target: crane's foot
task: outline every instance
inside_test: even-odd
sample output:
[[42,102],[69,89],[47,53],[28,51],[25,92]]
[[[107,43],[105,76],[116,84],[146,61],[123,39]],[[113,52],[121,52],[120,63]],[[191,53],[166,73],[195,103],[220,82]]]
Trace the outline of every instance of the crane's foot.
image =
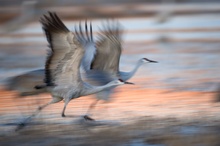
[[42,110],[42,107],[40,106],[39,105],[38,110]]
[[23,122],[19,124],[18,125],[15,130],[15,131],[19,131],[20,130],[26,126],[26,123],[23,123]]
[[86,115],[84,117],[85,120],[92,121],[96,121],[94,119]]

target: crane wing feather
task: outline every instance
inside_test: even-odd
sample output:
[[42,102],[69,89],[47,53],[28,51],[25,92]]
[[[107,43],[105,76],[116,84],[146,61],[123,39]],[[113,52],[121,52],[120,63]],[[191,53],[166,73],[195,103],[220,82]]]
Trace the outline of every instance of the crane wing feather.
[[68,30],[68,29],[59,18],[55,13],[49,12],[49,14],[42,17],[41,17],[40,21],[41,23],[49,44],[50,49],[49,49],[46,61],[45,68],[45,82],[47,86],[51,86],[58,85],[58,86],[72,84],[77,84],[81,80],[79,72],[79,67],[82,57],[84,53],[84,49],[83,49],[73,33]]
[[82,27],[80,22],[79,27],[79,31],[75,26],[75,32],[78,39],[83,46],[85,50],[85,53],[82,60],[82,66],[85,71],[89,71],[91,66],[91,64],[94,59],[95,53],[96,55],[96,50],[95,43],[93,39],[92,26],[90,22],[90,33],[87,26],[87,20],[85,23],[85,32],[82,31]]
[[91,69],[99,70],[113,74],[116,76],[118,75],[119,71],[119,64],[121,52],[122,51],[121,44],[121,28],[118,22],[113,22],[112,24],[108,23],[108,24],[104,26],[104,30],[99,34],[99,41],[96,46],[97,51],[96,52],[95,57],[91,65]]

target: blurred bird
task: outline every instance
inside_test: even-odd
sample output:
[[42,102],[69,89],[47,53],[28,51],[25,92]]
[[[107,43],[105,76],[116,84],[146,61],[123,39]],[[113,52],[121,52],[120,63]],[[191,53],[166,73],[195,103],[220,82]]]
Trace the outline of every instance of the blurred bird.
[[[90,33],[89,33],[87,28],[87,24],[85,24],[86,32],[84,33],[82,32],[81,25],[79,27],[80,33],[77,33],[79,31],[76,31],[76,36],[80,39],[79,40],[84,47],[86,51],[85,52],[84,58],[82,62],[82,66],[84,69],[86,73],[86,77],[90,83],[97,85],[103,85],[115,79],[120,78],[124,81],[126,81],[132,77],[136,72],[141,65],[147,63],[157,63],[157,61],[155,61],[145,58],[140,59],[137,63],[133,70],[129,72],[125,72],[119,71],[119,66],[120,58],[122,50],[121,41],[122,43],[121,37],[122,33],[121,27],[118,22],[115,21],[104,26],[104,28],[99,35],[99,40],[96,45],[93,39],[92,30],[91,24],[90,27]],[[111,87],[95,94],[97,99],[94,103],[93,102],[90,106],[87,112],[87,114],[89,113],[91,109],[95,106],[100,99],[105,101],[109,101],[110,95],[115,87]]]
[[68,104],[72,99],[96,93],[108,88],[124,84],[126,83],[119,79],[114,80],[104,85],[100,86],[95,86],[82,81],[80,71],[80,65],[85,51],[81,44],[73,33],[69,31],[67,27],[63,23],[55,13],[49,12],[49,14],[41,17],[40,21],[50,47],[45,65],[45,77],[44,82],[46,84],[34,86],[38,89],[46,88],[46,90],[50,92],[52,96],[52,100],[46,104],[40,107],[33,115],[33,116],[47,106],[54,103],[64,100],[65,102],[62,112],[62,116],[65,117],[65,109]]
[[[141,65],[147,63],[158,63],[155,61],[145,58],[140,59],[135,66],[131,72],[125,72],[119,71],[119,63],[122,49],[121,42],[122,42],[121,38],[122,32],[121,27],[118,22],[114,22],[111,24],[105,25],[99,36],[99,41],[95,44],[93,37],[91,23],[90,26],[90,34],[88,31],[87,24],[86,22],[85,28],[85,32],[83,32],[80,23],[79,30],[80,31],[76,30],[75,33],[77,38],[82,45],[85,51],[82,61],[82,65],[86,73],[86,78],[89,83],[97,85],[104,85],[111,81],[115,79],[120,78],[125,81],[131,78],[136,72]],[[18,84],[19,80],[16,78],[24,78],[23,82],[25,81],[25,77],[29,82],[28,78],[38,78],[42,83],[43,77],[40,78],[33,73],[37,72],[40,74],[37,74],[43,76],[45,70],[37,70],[12,78],[10,84],[14,89],[17,88],[12,85],[18,85],[23,86],[22,82]],[[106,91],[100,92],[96,94],[97,100],[91,104],[87,112],[88,113],[94,107],[97,102],[101,99],[105,101],[108,101],[112,92],[114,88],[108,88]],[[37,90],[33,89],[28,92],[29,89],[26,87],[27,90],[20,90],[20,96],[24,96],[32,94],[37,94],[46,91],[41,89]],[[33,83],[33,85],[38,85],[35,83]],[[31,82],[36,82],[35,80]],[[20,87],[17,90],[19,91]]]
[[65,109],[70,100],[83,96],[93,94],[101,91],[108,88],[127,83],[122,81],[121,79],[117,79],[107,83],[107,84],[100,86],[94,86],[82,81],[81,77],[80,70],[81,61],[84,55],[85,51],[82,45],[78,40],[74,34],[67,29],[67,28],[58,17],[55,13],[49,12],[49,15],[44,15],[40,20],[43,26],[51,51],[49,52],[45,67],[45,85],[35,86],[40,89],[45,87],[52,94],[53,98],[51,102],[41,107],[44,107],[49,104],[58,102],[64,99],[65,100],[65,104],[62,112],[62,116],[64,116]]

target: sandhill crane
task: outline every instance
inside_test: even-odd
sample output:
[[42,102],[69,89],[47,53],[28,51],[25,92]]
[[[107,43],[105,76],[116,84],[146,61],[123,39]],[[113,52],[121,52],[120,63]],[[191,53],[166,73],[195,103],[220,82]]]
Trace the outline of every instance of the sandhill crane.
[[[81,26],[79,27],[80,29],[80,33],[81,34],[77,33],[76,34],[79,39],[79,40],[86,50],[84,58],[82,62],[82,65],[86,73],[86,78],[91,82],[94,84],[99,85],[103,85],[111,81],[115,78],[120,78],[125,81],[131,78],[136,72],[141,65],[147,63],[157,63],[157,61],[155,61],[145,58],[140,59],[137,63],[133,70],[129,72],[125,72],[119,71],[119,66],[120,58],[122,50],[121,41],[121,33],[120,26],[118,22],[113,22],[111,25],[109,24],[105,26],[105,30],[103,30],[100,34],[99,39],[100,39],[96,46],[93,40],[92,33],[92,28],[90,24],[90,36],[87,29],[87,25],[85,25],[86,30],[86,34],[82,32]],[[96,97],[97,99],[95,102],[91,104],[87,112],[88,113],[96,104],[100,99],[105,101],[109,100],[110,96],[110,95],[115,87],[113,87],[104,90],[98,93],[96,93]],[[96,55],[93,57],[94,53]]]
[[45,78],[44,80],[45,84],[36,86],[37,89],[46,88],[50,92],[52,96],[52,100],[46,104],[41,106],[33,115],[34,115],[50,104],[56,103],[63,100],[65,101],[61,116],[65,117],[65,110],[68,104],[72,99],[96,93],[108,88],[124,84],[129,82],[124,82],[120,79],[114,80],[104,85],[100,86],[95,86],[82,81],[80,71],[80,67],[81,61],[85,51],[84,49],[73,33],[69,31],[67,27],[63,23],[55,13],[49,12],[49,14],[41,17],[40,21],[50,47],[45,65]]
[[[150,60],[146,58],[139,59],[135,67],[129,72],[125,72],[119,71],[119,62],[122,48],[121,45],[121,33],[120,28],[118,23],[114,23],[114,26],[111,27],[106,25],[106,30],[103,30],[100,35],[100,40],[96,45],[93,39],[91,24],[90,27],[90,36],[87,29],[87,25],[85,26],[86,30],[86,36],[82,31],[80,25],[80,32],[76,31],[76,35],[78,39],[82,45],[85,49],[85,53],[82,62],[83,66],[86,71],[86,75],[88,79],[97,85],[102,85],[106,84],[111,81],[115,78],[122,78],[122,80],[127,80],[131,78],[136,72],[141,65],[149,62],[156,63],[157,61]],[[30,85],[37,85],[37,82],[43,82],[43,75],[45,71],[42,68],[41,70],[37,70],[12,78],[9,88],[11,86],[18,91],[19,91],[22,96],[41,93],[47,90],[34,90],[32,86],[30,87],[33,89],[29,89],[29,87],[24,87],[25,90],[21,90],[19,89],[27,83],[23,84],[16,78],[23,78],[23,82],[32,82]],[[96,94],[97,100],[92,104],[90,106],[88,111],[93,108],[99,99],[108,100],[111,92],[114,90],[112,88]],[[33,78],[36,80],[29,79],[27,78]],[[97,51],[96,49],[97,46]]]

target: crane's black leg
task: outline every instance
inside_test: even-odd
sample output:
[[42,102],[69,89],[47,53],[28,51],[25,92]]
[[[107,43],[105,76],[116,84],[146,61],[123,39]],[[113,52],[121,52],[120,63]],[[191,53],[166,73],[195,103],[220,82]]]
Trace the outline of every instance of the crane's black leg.
[[95,120],[87,115],[92,111],[90,110],[94,109],[95,105],[98,103],[99,99],[96,99],[98,100],[94,100],[96,101],[94,102],[90,105],[88,110],[87,111],[86,115],[84,117],[85,121],[86,120],[94,121]]
[[87,115],[86,116],[85,114],[84,119],[90,121],[95,121],[95,120]]
[[42,106],[41,106],[30,116],[23,121],[19,124],[18,125],[16,129],[14,130],[17,131],[25,127],[28,122],[29,121],[35,116],[44,108],[50,104],[50,102],[46,104]]
[[65,102],[62,112],[61,116],[63,117],[67,117],[65,115],[65,111],[67,106],[70,101],[69,99],[66,99]]
[[61,116],[64,117],[65,117],[66,104],[65,104],[63,109],[62,112]]
[[57,97],[53,97],[53,99],[49,102],[39,107],[34,113],[19,124],[15,130],[16,131],[17,131],[25,127],[28,122],[29,121],[35,116],[42,110],[46,107],[51,104],[56,103],[62,100],[63,100],[63,98]]

